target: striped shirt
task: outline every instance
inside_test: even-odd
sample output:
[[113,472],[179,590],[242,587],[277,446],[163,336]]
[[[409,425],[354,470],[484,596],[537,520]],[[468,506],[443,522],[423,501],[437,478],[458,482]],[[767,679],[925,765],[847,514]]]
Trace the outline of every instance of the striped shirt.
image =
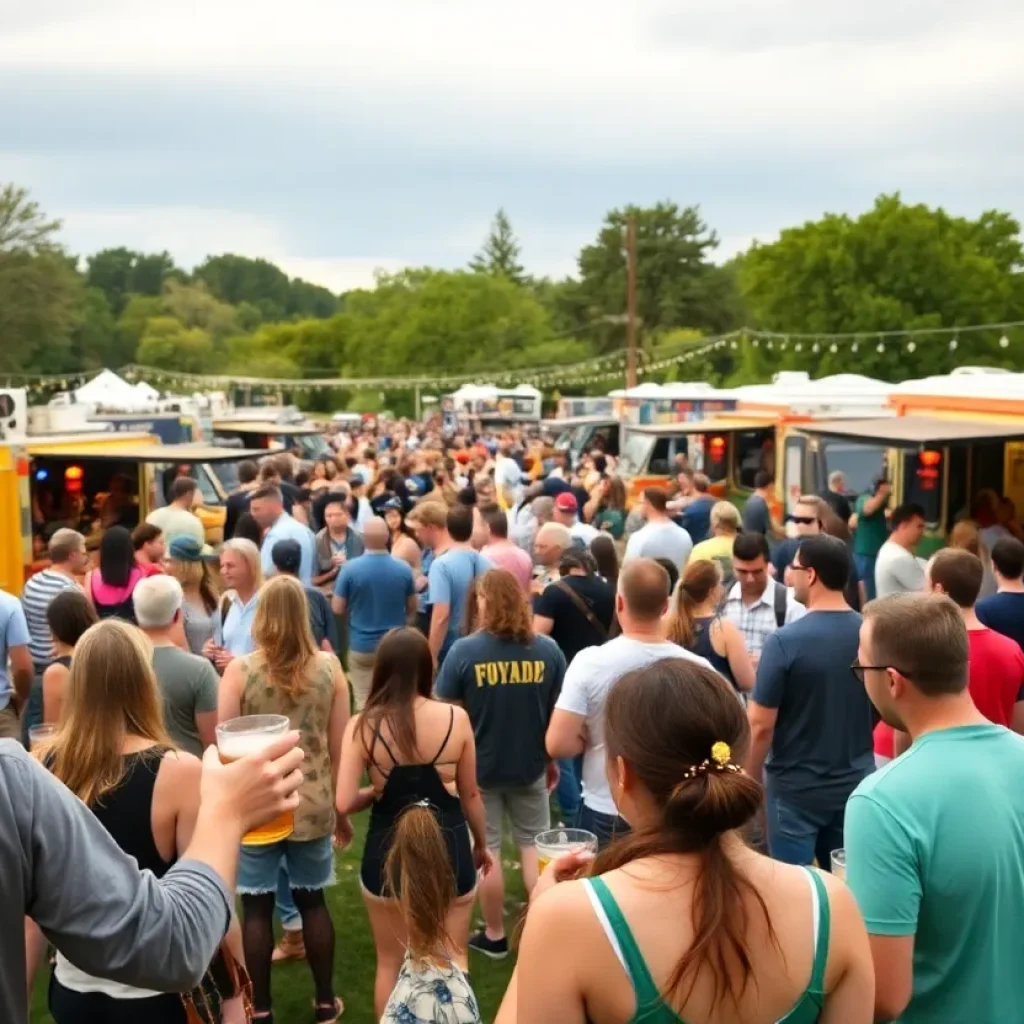
[[47,665],[54,657],[51,632],[47,620],[47,610],[50,603],[56,595],[69,588],[79,588],[74,579],[66,574],[50,569],[45,569],[29,578],[24,586],[21,600],[30,635],[28,647],[33,661],[37,665]]

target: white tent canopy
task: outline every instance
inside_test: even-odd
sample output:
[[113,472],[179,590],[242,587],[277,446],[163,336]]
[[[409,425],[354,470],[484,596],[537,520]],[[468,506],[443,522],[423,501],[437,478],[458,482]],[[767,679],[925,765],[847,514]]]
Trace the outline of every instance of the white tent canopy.
[[147,383],[131,384],[112,371],[105,369],[73,393],[76,404],[100,407],[106,407],[122,409],[126,411],[145,410],[160,394]]

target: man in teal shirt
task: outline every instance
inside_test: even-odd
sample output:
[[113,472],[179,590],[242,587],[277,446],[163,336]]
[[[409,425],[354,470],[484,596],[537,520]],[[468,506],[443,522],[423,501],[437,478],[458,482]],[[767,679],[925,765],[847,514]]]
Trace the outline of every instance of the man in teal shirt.
[[888,537],[888,527],[885,514],[892,486],[882,477],[875,481],[873,493],[861,495],[857,500],[855,506],[856,526],[854,532],[853,553],[859,579],[864,583],[867,600],[872,600],[876,597],[875,578],[875,563],[879,552]]
[[860,784],[848,801],[845,823],[847,881],[858,902],[869,933],[876,975],[876,1019],[911,1024],[1006,1022],[1024,1019],[1024,972],[1021,968],[1024,928],[1024,739],[987,721],[974,706],[968,691],[968,639],[958,608],[942,594],[907,593],[879,599],[865,609],[856,670],[884,721],[911,734],[911,749]]

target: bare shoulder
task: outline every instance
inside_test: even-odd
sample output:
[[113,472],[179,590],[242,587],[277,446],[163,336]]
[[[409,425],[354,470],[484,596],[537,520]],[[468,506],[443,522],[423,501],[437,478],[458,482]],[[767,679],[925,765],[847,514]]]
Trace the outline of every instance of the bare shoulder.
[[165,752],[161,760],[156,785],[180,806],[189,805],[198,800],[202,768],[202,761],[197,757],[182,750],[170,749]]
[[531,904],[526,924],[536,934],[538,930],[546,932],[552,929],[564,929],[577,931],[591,924],[595,927],[599,927],[597,919],[593,912],[583,879],[556,884]]

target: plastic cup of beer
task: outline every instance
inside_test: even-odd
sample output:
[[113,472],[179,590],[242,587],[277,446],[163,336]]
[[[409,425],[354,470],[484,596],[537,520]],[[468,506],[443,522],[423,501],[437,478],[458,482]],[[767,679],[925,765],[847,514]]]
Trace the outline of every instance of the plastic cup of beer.
[[543,871],[551,861],[567,854],[586,851],[596,855],[598,848],[598,836],[586,830],[571,828],[561,828],[542,832],[535,837],[535,844],[538,854],[539,870]]
[[55,724],[42,724],[31,727],[28,732],[29,738],[30,749],[34,750],[51,740],[57,732],[58,728]]
[[[251,754],[258,753],[290,730],[288,717],[277,715],[253,715],[231,719],[216,726],[218,752],[223,763],[230,763]],[[268,845],[286,839],[294,831],[294,814],[289,810],[247,834],[242,839],[243,845],[254,846]]]
[[845,849],[838,849],[831,852],[831,870],[833,875],[845,881],[846,877],[846,860]]

